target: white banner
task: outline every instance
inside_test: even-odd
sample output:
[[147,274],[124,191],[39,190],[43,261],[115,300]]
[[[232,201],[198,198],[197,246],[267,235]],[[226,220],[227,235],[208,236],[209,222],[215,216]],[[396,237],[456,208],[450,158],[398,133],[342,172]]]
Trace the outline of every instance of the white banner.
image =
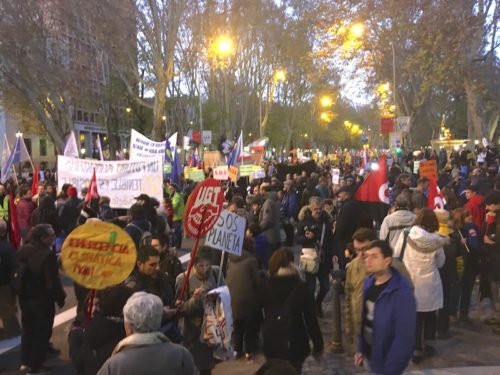
[[223,166],[215,167],[213,170],[213,178],[217,180],[228,180],[228,166],[226,165],[227,166]]
[[241,256],[246,223],[245,218],[235,214],[231,213],[227,210],[223,210],[219,218],[213,228],[208,233],[206,236],[205,245],[239,256]]
[[397,131],[405,132],[409,132],[410,128],[410,117],[408,116],[399,116],[396,121],[396,125]]
[[156,142],[151,140],[145,136],[133,129],[131,130],[130,153],[130,160],[140,160],[155,157],[158,155],[164,157],[165,152],[166,142]]
[[128,208],[136,202],[134,198],[143,193],[155,198],[161,203],[163,196],[162,188],[163,180],[163,156],[158,156],[146,160],[134,161],[101,161],[86,159],[78,159],[59,155],[57,172],[58,176],[58,189],[60,190],[65,183],[73,184],[79,192],[84,187],[88,187],[95,166],[98,192],[100,196],[108,196],[111,201],[110,207],[114,208]]
[[332,180],[332,184],[337,185],[339,184],[340,178],[340,169],[336,168],[332,168],[331,171]]
[[202,133],[203,145],[211,145],[212,141],[212,131],[208,130],[209,131],[203,131]]
[[400,132],[391,132],[389,135],[389,142],[391,150],[395,150],[401,147],[402,147],[402,133]]

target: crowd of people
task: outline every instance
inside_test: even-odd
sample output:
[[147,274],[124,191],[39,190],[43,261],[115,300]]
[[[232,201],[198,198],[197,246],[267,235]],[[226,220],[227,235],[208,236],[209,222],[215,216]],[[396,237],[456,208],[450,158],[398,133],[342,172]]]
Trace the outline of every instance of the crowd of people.
[[[50,182],[42,183],[35,189],[23,184],[18,187],[14,207],[10,207],[6,188],[0,184],[0,318],[3,324],[2,339],[21,335],[21,370],[27,373],[46,373],[45,361],[48,355],[59,352],[50,342],[56,306],[63,307],[66,299],[58,257],[63,240],[73,229],[89,220],[108,221],[121,227],[132,237],[137,249],[136,266],[128,278],[117,286],[98,291],[92,299],[87,288],[74,283],[74,291],[78,302],[77,313],[68,338],[69,352],[76,374],[164,374],[210,374],[218,361],[211,345],[202,339],[205,300],[209,291],[221,285],[229,287],[234,326],[232,341],[235,357],[250,360],[259,352],[263,352],[267,361],[256,374],[299,374],[308,355],[321,356],[325,347],[318,319],[332,319],[322,311],[333,279],[339,279],[343,286],[343,313],[335,319],[342,319],[344,348],[353,355],[355,364],[381,374],[401,374],[410,362],[419,363],[436,354],[431,340],[449,338],[450,323],[473,325],[469,314],[473,289],[478,284],[479,300],[490,304],[493,311],[500,312],[500,192],[499,157],[494,149],[463,153],[423,152],[416,158],[412,153],[388,159],[391,205],[382,221],[377,222],[354,195],[364,180],[359,171],[367,165],[364,160],[340,154],[337,160],[318,163],[313,171],[298,170],[279,177],[279,166],[272,162],[266,163],[267,178],[249,181],[246,177],[225,185],[225,208],[245,218],[247,223],[241,256],[230,255],[223,263],[219,251],[203,245],[197,253],[189,277],[178,256],[183,240],[182,224],[186,200],[195,185],[191,180],[178,184],[166,180],[163,202],[142,193],[126,213],[111,209],[109,198],[102,196],[88,205],[83,201],[88,191],[66,184],[58,193]],[[429,207],[427,196],[429,180],[414,170],[414,162],[423,158],[436,159],[439,169],[438,184],[446,200],[445,208]],[[14,208],[22,241],[18,250],[9,243],[9,230]],[[500,334],[500,315],[493,313],[486,322]],[[341,170],[338,183],[332,183],[332,166]],[[21,311],[21,325],[16,318],[16,298]],[[13,287],[20,274],[23,278],[22,286]]]

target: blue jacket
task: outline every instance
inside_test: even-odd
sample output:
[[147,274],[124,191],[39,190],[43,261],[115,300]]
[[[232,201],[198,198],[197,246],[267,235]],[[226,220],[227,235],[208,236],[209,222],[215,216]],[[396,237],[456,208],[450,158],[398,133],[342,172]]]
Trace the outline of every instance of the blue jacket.
[[[397,375],[402,374],[412,356],[414,347],[416,320],[416,303],[411,285],[397,270],[391,267],[392,276],[388,284],[375,303],[371,357],[369,362],[370,370],[375,373],[387,375]],[[366,312],[365,303],[367,290],[376,282],[373,275],[365,279],[363,291],[363,317]],[[358,352],[365,353],[365,343],[363,337],[364,328],[362,324],[361,334],[358,340]]]
[[281,205],[281,211],[282,217],[287,218],[296,218],[297,214],[298,203],[297,194],[295,191],[288,191],[290,192],[286,192],[282,200]]

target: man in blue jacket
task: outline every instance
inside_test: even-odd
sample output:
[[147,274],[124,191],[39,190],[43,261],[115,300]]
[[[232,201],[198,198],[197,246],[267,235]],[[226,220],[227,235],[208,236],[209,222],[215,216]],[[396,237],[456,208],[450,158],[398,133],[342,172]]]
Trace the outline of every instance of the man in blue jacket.
[[403,373],[412,356],[415,337],[416,304],[411,285],[397,270],[391,267],[392,255],[392,250],[386,241],[376,240],[367,245],[363,255],[366,269],[370,276],[365,280],[363,292],[363,311],[361,332],[358,341],[358,351],[355,355],[354,360],[355,365],[361,366],[366,359],[371,372],[375,374],[394,375]]

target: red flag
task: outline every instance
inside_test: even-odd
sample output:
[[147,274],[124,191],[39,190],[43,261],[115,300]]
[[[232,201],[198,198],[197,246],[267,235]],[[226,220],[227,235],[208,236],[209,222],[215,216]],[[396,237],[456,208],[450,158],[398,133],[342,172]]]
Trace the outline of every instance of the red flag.
[[36,195],[38,191],[39,175],[39,170],[37,166],[34,171],[32,183],[32,187],[31,192],[32,192],[32,196],[34,196]]
[[91,201],[95,199],[99,199],[99,196],[97,188],[95,167],[94,169],[93,167],[93,173],[87,193],[85,199],[85,206],[89,206]]
[[15,249],[19,248],[21,241],[21,233],[20,235],[19,225],[17,217],[17,211],[16,206],[14,202],[14,197],[11,189],[8,196],[9,198],[9,238],[11,243]]
[[380,157],[378,164],[378,168],[373,169],[355,193],[354,198],[359,201],[364,202],[384,203],[389,204],[387,175],[386,158],[384,155]]
[[428,196],[427,207],[433,209],[445,209],[446,200],[445,199],[438,186],[437,183],[436,179],[431,179],[429,184],[428,191]]

